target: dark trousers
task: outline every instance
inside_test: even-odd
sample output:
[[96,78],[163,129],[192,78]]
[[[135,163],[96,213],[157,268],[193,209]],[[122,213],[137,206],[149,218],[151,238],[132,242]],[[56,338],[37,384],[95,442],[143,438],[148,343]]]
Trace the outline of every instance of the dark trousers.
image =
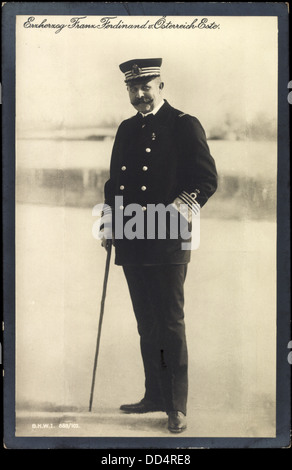
[[184,317],[184,283],[187,271],[187,263],[182,265],[130,266],[123,266],[130,293],[137,324],[145,373],[145,398],[153,401],[164,406],[166,411],[179,410],[186,414],[188,386],[188,361]]

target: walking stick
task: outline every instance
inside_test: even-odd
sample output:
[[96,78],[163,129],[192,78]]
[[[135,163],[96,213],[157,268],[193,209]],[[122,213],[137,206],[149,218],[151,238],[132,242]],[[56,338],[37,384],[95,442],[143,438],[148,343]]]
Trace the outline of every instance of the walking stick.
[[112,246],[112,241],[108,239],[106,262],[104,280],[103,285],[103,289],[101,302],[100,313],[97,338],[95,356],[94,361],[93,374],[91,388],[89,407],[89,411],[91,411],[92,407],[93,398],[95,382],[95,379],[97,364],[99,349],[101,334],[101,330],[104,311],[104,308],[106,293],[107,284],[109,271]]

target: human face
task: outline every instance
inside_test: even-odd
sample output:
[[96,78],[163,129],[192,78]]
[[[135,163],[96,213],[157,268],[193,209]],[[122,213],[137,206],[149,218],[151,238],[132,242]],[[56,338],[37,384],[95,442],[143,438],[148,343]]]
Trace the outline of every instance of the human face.
[[129,84],[127,87],[131,104],[135,107],[135,109],[143,114],[146,114],[152,111],[158,105],[162,98],[162,90],[164,85],[159,77],[149,81],[145,81]]

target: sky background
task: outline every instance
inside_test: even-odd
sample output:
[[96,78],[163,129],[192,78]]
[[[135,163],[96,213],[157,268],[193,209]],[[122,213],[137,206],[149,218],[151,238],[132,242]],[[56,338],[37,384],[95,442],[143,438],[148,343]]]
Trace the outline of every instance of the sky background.
[[[275,119],[277,115],[277,17],[208,17],[209,23],[215,21],[221,29],[184,29],[124,30],[71,29],[65,28],[57,35],[54,29],[28,28],[22,26],[29,16],[17,16],[16,49],[16,121],[18,130],[51,128],[94,127],[106,121],[118,122],[136,113],[129,102],[123,76],[118,67],[121,62],[134,58],[149,57],[163,57],[162,76],[165,83],[164,96],[174,107],[198,117],[204,126],[211,127],[223,122],[229,116],[250,122],[262,113],[267,119]],[[34,23],[39,24],[45,19],[50,23],[69,24],[71,16],[35,16]],[[148,19],[153,22],[160,17],[124,17],[119,18],[128,23],[143,23]],[[181,24],[192,21],[195,17],[170,17],[166,19]],[[99,24],[101,17],[93,16],[85,18],[82,23]]]

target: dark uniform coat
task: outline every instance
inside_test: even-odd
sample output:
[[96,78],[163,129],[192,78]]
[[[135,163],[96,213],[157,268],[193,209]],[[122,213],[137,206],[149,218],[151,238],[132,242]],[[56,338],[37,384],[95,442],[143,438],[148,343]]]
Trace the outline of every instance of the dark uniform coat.
[[[127,205],[133,203],[140,204],[144,220],[147,228],[147,204],[157,204],[161,203],[168,207],[177,197],[183,196],[182,200],[192,207],[192,201],[196,201],[202,208],[217,187],[217,174],[214,160],[210,154],[204,130],[197,118],[183,113],[171,106],[166,100],[160,110],[146,122],[140,113],[122,122],[118,129],[113,148],[110,169],[110,178],[105,185],[105,203],[117,210],[122,212]],[[156,239],[115,239],[116,257],[115,262],[119,265],[142,265],[183,264],[190,261],[190,251],[181,250],[181,238],[173,239]],[[122,207],[115,208],[115,196],[123,196],[123,202]],[[124,226],[127,221],[132,217],[124,217]]]

